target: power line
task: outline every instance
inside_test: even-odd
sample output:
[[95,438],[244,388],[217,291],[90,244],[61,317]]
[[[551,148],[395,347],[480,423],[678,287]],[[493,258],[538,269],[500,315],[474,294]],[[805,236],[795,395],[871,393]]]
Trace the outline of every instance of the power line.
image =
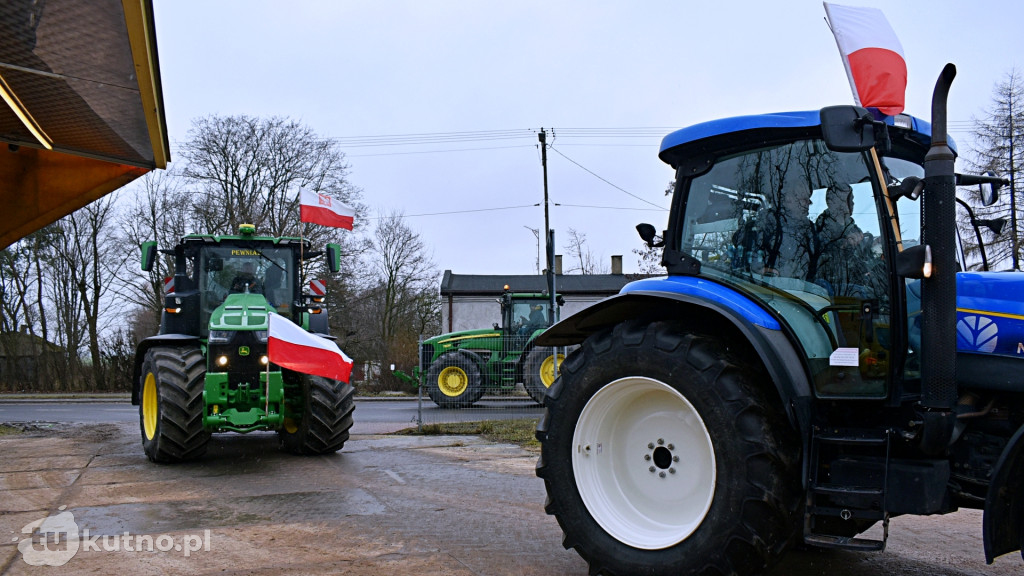
[[[417,214],[403,214],[402,217],[416,217],[429,216],[446,215],[470,213],[507,210],[529,208],[540,206],[539,202],[531,205],[508,206],[504,207],[487,208],[464,210],[429,213]],[[365,219],[376,220],[383,218],[379,216],[377,217],[370,217]]]
[[661,210],[667,211],[667,209],[659,205],[649,201],[626,190],[616,185],[565,155],[557,149],[551,146],[551,150],[557,153],[570,162],[602,181],[616,189],[636,199],[656,207]]
[[498,146],[490,147],[477,147],[450,149],[441,149],[416,151],[388,152],[365,154],[345,154],[345,158],[354,158],[384,156],[407,155],[441,153],[489,150],[494,150],[518,148],[534,148],[534,144],[525,144],[521,145]]
[[581,208],[602,209],[621,210],[644,211],[667,211],[663,208],[644,208],[626,207],[604,206],[570,204],[558,203],[552,203],[557,207],[570,207]]

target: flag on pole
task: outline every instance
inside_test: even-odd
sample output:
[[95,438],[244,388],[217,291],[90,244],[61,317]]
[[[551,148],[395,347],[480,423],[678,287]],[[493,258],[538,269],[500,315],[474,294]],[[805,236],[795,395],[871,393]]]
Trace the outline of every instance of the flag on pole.
[[352,371],[353,362],[333,341],[308,332],[279,314],[269,314],[268,357],[270,363],[298,372],[348,382]]
[[881,10],[875,8],[842,6],[825,2],[824,5],[829,25],[834,35],[850,81],[856,103],[861,106],[879,109],[881,113],[892,116],[904,111],[907,77],[907,68],[902,46]]
[[349,230],[353,229],[354,210],[326,194],[300,189],[300,221],[334,227],[344,228]]

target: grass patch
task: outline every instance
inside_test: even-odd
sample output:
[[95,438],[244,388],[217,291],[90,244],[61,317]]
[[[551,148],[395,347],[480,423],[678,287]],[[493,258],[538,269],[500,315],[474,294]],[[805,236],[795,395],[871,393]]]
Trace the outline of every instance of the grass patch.
[[540,452],[540,444],[534,435],[538,419],[526,419],[509,420],[488,420],[476,422],[441,423],[426,424],[422,426],[422,433],[414,428],[399,432],[399,434],[412,435],[478,435],[495,442],[515,444],[532,451]]
[[10,426],[0,424],[0,436],[19,434],[22,432],[20,429]]

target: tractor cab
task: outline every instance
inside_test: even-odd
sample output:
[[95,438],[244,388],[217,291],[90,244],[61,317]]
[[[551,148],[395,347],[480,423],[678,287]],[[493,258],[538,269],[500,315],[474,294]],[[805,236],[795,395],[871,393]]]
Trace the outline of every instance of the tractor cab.
[[507,290],[500,299],[502,316],[502,325],[501,329],[506,336],[522,336],[527,339],[537,331],[549,326],[550,298],[545,294],[526,293],[522,294],[514,294]]

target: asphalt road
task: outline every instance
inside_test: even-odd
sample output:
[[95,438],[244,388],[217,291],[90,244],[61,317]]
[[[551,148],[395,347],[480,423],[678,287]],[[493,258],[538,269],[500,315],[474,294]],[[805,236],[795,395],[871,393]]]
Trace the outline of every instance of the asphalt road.
[[[153,465],[141,452],[137,422],[108,424],[58,424],[0,437],[0,568],[0,576],[44,574],[176,574],[269,576],[283,574],[375,576],[382,574],[437,576],[497,576],[586,575],[587,566],[578,555],[561,547],[562,533],[554,519],[544,513],[545,487],[533,471],[538,455],[515,446],[492,443],[478,437],[355,435],[337,455],[301,458],[278,450],[272,434],[224,435],[211,443],[207,455],[195,461],[176,465]],[[795,549],[769,576],[1020,576],[1024,564],[1016,553],[986,567],[980,541],[981,518],[976,510],[940,517],[900,517],[892,520],[888,549],[882,553]],[[50,550],[28,534],[40,518],[67,514],[82,544],[64,566],[29,566],[33,550]],[[63,522],[50,538],[60,554],[56,533],[70,534],[71,523]],[[116,414],[95,407],[93,414]]]
[[[138,407],[125,402],[55,401],[37,402],[23,400],[13,401],[0,399],[0,422],[110,423],[138,422]],[[414,399],[357,399],[352,434],[377,434],[393,432],[417,426],[418,401]],[[528,399],[483,400],[469,409],[456,410],[439,408],[426,398],[422,403],[422,424],[522,418],[539,418],[543,409]]]

